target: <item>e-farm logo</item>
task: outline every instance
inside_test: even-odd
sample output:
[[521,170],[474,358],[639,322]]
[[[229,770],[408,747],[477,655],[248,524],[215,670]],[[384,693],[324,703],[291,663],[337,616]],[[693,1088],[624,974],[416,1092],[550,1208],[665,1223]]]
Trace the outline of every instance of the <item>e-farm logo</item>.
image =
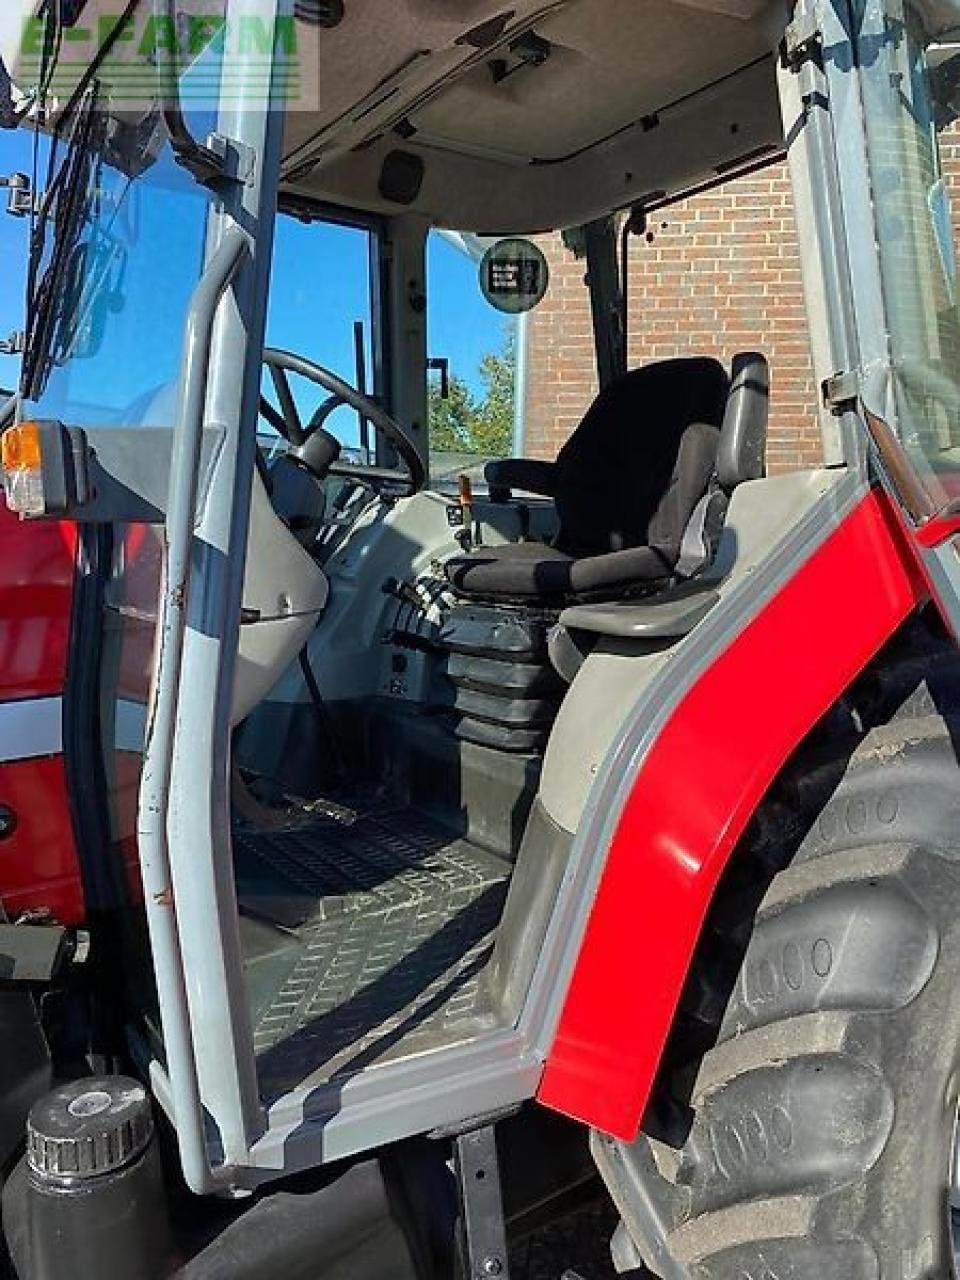
[[[178,3],[176,17],[157,15],[148,4],[129,17],[92,5],[92,18],[63,29],[55,47],[55,61],[46,74],[51,92],[61,98],[72,95],[104,48],[108,50],[96,72],[101,91],[117,109],[136,109],[168,95],[175,72],[182,107],[205,110],[233,100],[252,102],[270,97],[288,109],[308,109],[311,105],[304,93],[317,92],[317,75],[306,75],[300,25],[293,16],[278,16],[273,21],[233,3],[227,16],[214,0]],[[39,17],[23,24],[20,66],[39,84],[48,55],[45,21]]]

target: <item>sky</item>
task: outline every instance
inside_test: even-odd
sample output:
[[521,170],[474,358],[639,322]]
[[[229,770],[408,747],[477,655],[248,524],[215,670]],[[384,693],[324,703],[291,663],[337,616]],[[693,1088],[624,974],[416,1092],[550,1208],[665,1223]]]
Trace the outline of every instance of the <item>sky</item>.
[[[104,355],[80,370],[72,395],[85,401],[96,393],[115,410],[175,373],[183,303],[194,275],[196,239],[176,224],[197,221],[184,211],[196,194],[174,175],[163,192],[151,191],[130,223],[145,240],[152,238],[159,250],[148,267],[137,262],[146,255],[133,255],[117,295],[132,318]],[[367,243],[365,233],[352,228],[303,224],[286,217],[278,219],[274,274],[268,323],[268,343],[306,355],[353,381],[355,363],[353,322],[361,319],[369,326]],[[448,241],[432,234],[428,252],[430,306],[428,311],[429,355],[449,358],[451,373],[463,378],[474,391],[479,389],[479,364],[485,354],[502,346],[505,320],[484,301],[477,283],[477,267]],[[0,192],[0,339],[23,326],[27,222],[5,214],[5,199]],[[0,174],[32,169],[32,135],[0,131]],[[17,382],[17,360],[0,356],[0,387],[10,388]],[[150,327],[151,343],[143,343],[133,324],[138,311]]]

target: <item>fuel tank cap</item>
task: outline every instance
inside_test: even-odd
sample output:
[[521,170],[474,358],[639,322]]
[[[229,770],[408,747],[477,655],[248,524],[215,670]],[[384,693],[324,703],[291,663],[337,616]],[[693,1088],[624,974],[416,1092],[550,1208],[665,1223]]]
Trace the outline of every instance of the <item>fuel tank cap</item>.
[[117,1171],[135,1160],[149,1145],[153,1131],[152,1111],[147,1091],[135,1080],[118,1076],[87,1078],[57,1087],[32,1106],[27,1123],[27,1164],[34,1173],[47,1178],[86,1179]]

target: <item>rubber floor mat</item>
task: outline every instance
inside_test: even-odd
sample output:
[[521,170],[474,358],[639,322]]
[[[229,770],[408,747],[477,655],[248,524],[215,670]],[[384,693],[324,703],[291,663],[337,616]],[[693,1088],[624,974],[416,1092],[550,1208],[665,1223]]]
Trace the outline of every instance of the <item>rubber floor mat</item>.
[[[383,806],[361,813],[351,826],[324,818],[306,827],[264,833],[236,832],[234,846],[241,911],[283,932],[294,944],[278,979],[276,965],[268,969],[276,988],[252,993],[261,1090],[267,1102],[309,1079],[312,1085],[351,1075],[375,1063],[456,1042],[493,1023],[479,976],[487,961],[505,897],[511,866],[413,810]],[[254,978],[256,964],[247,971],[251,987],[263,978]]]

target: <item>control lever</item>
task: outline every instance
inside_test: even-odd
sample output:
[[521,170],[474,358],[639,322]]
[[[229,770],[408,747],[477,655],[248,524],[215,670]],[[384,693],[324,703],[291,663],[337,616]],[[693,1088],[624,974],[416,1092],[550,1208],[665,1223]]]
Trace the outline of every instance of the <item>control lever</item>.
[[421,613],[425,612],[425,602],[414,585],[391,577],[382,584],[382,590],[384,594],[392,596],[402,603],[415,607]]
[[480,546],[482,541],[479,522],[474,520],[474,502],[471,478],[465,473],[458,477],[458,499],[447,510],[448,523],[454,531],[454,536],[467,554],[476,546]]

